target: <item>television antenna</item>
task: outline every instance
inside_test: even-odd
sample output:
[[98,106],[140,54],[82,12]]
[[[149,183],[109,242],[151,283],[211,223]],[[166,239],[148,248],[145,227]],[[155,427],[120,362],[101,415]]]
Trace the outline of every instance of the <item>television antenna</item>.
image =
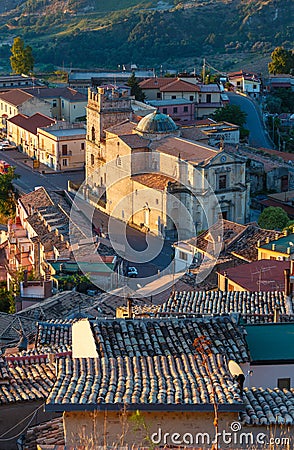
[[[259,275],[257,281],[256,281],[258,288],[258,292],[260,292],[261,284],[264,284],[269,283],[265,280],[262,280],[262,274],[265,272],[271,271],[270,270],[275,268],[275,266],[269,266],[271,267],[267,267],[261,268],[255,272],[251,272],[251,276],[255,275]],[[271,280],[270,282],[272,282]]]

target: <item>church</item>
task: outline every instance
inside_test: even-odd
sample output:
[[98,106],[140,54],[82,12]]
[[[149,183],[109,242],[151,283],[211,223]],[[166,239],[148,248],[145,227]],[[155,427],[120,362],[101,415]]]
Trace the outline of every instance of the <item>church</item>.
[[246,180],[245,161],[237,155],[199,142],[193,136],[193,130],[179,127],[169,116],[156,111],[150,113],[141,118],[134,116],[132,109],[132,101],[127,93],[99,88],[97,92],[89,88],[87,111],[86,162],[86,174],[85,197],[92,203],[106,213],[131,225],[160,236],[185,239],[210,226],[220,218],[246,224],[249,218],[249,185]]

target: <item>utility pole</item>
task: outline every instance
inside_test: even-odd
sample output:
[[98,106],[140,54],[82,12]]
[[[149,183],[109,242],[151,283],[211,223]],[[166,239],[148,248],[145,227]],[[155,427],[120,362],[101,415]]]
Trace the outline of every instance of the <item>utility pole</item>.
[[206,62],[204,57],[203,62],[203,68],[202,70],[203,74],[202,78],[203,80],[203,84],[205,84],[205,76],[206,68],[205,70]]

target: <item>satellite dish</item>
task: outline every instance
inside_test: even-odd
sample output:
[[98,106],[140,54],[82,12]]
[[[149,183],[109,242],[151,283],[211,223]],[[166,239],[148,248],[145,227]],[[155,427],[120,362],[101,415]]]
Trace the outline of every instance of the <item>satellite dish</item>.
[[244,375],[243,371],[239,365],[239,364],[232,360],[231,359],[228,363],[228,368],[233,378],[235,377],[239,377],[237,376],[241,375],[245,376]]

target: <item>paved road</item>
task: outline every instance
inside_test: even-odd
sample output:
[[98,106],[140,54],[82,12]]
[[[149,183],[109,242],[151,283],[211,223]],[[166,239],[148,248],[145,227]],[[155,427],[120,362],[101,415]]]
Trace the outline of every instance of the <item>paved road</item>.
[[240,107],[247,115],[247,120],[245,126],[250,132],[249,141],[249,145],[256,148],[263,147],[261,148],[275,149],[265,130],[262,122],[260,113],[257,107],[254,102],[246,97],[231,92],[227,92],[228,96],[231,103]]
[[[15,151],[0,151],[0,159],[4,160],[11,165],[16,167],[16,172],[20,177],[14,184],[21,193],[26,193],[32,191],[37,186],[43,186],[47,189],[52,190],[59,190],[67,189],[68,180],[74,181],[84,181],[84,171],[61,173],[51,173],[43,174],[30,168],[24,161],[26,159],[24,155]],[[157,238],[151,236],[149,244],[154,248],[163,247],[158,256],[147,263],[130,263],[130,265],[135,265],[139,273],[139,277],[147,277],[157,274],[158,270],[162,270],[170,263],[172,251],[170,242],[164,242]],[[127,227],[126,232],[127,240],[131,248],[129,254],[133,248],[136,252],[144,252],[147,246],[146,234],[139,231],[131,227]],[[101,227],[107,232],[108,224],[108,216],[96,208],[92,222],[96,228]],[[126,233],[121,221],[116,221],[114,230],[112,234],[115,240],[119,242],[123,240],[122,236]],[[92,209],[86,202],[83,202],[84,215],[91,221]]]
[[5,161],[11,165],[16,167],[16,173],[21,177],[14,182],[17,189],[19,189],[21,193],[26,193],[32,191],[37,186],[43,186],[48,189],[67,189],[68,180],[77,181],[82,181],[84,178],[84,171],[77,171],[62,173],[53,173],[43,174],[33,170],[24,163],[24,156],[15,151],[0,151],[0,159]]

